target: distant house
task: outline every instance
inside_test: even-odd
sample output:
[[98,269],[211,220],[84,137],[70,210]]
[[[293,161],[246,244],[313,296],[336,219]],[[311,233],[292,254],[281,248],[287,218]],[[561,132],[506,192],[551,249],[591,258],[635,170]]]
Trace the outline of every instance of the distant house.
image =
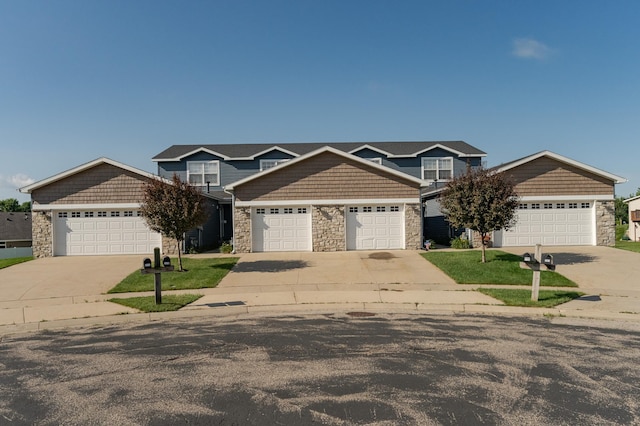
[[628,235],[631,241],[640,241],[640,196],[636,196],[623,201],[628,204],[629,216],[629,224]]
[[0,248],[31,247],[32,243],[32,217],[30,212],[0,212]]

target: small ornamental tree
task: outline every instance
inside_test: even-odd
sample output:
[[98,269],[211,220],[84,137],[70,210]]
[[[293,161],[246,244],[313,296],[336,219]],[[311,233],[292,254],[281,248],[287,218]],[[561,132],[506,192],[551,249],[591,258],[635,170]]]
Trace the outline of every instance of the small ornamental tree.
[[503,173],[496,173],[483,168],[472,169],[468,168],[465,174],[456,177],[449,181],[439,199],[441,207],[448,221],[455,227],[464,227],[478,232],[482,240],[482,263],[486,263],[486,255],[485,250],[488,236],[491,232],[502,229],[508,229],[515,224],[515,215],[519,200],[512,182]]
[[207,219],[209,211],[202,193],[196,188],[188,183],[181,180],[175,173],[170,183],[159,178],[150,180],[145,184],[143,189],[144,193],[140,211],[149,228],[169,238],[175,239],[178,245],[179,270],[183,272],[180,244],[184,239],[184,233],[204,223]]

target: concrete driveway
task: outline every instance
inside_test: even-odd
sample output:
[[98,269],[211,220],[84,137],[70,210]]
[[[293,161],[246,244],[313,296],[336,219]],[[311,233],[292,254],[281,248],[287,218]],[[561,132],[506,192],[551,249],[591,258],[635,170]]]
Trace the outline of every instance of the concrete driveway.
[[140,256],[74,256],[72,257],[54,257],[39,259],[5,268],[0,269],[0,325],[31,323],[54,320],[137,312],[136,310],[105,301],[103,294],[140,266],[142,260]]
[[396,251],[360,251],[311,253],[307,252],[265,253],[257,253],[243,254],[235,267],[219,284],[218,289],[241,288],[247,291],[263,291],[267,288],[271,291],[290,290],[293,286],[297,289],[322,290],[329,290],[339,287],[344,290],[369,285],[417,284],[422,286],[426,284],[437,285],[455,285],[454,281],[433,265],[421,258],[419,251],[398,250]]
[[[557,265],[556,271],[577,283],[582,291],[623,296],[640,295],[640,253],[608,247],[594,246],[543,247],[543,254],[552,254]],[[516,254],[535,251],[535,247],[522,247],[518,248],[502,248],[501,250]]]

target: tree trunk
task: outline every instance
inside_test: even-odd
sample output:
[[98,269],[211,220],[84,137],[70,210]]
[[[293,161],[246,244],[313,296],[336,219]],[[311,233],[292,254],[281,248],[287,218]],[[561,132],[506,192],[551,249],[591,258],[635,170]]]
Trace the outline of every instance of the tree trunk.
[[481,234],[482,242],[482,263],[486,263],[486,234],[484,233]]
[[178,255],[179,271],[182,272],[183,270],[182,260],[181,253],[181,247],[180,249],[181,244],[181,240],[176,239],[177,243]]

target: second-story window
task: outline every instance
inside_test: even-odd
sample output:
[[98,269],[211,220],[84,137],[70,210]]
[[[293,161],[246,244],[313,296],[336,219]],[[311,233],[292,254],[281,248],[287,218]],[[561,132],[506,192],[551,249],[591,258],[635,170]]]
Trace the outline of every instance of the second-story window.
[[428,180],[448,180],[452,178],[453,174],[453,158],[422,158],[422,167],[423,179]]
[[206,186],[208,182],[210,186],[220,186],[219,177],[219,161],[215,160],[216,161],[191,161],[187,162],[187,177],[189,184],[197,186]]
[[265,160],[260,160],[260,170],[263,171],[274,167],[285,162],[289,161],[289,159],[263,159]]

